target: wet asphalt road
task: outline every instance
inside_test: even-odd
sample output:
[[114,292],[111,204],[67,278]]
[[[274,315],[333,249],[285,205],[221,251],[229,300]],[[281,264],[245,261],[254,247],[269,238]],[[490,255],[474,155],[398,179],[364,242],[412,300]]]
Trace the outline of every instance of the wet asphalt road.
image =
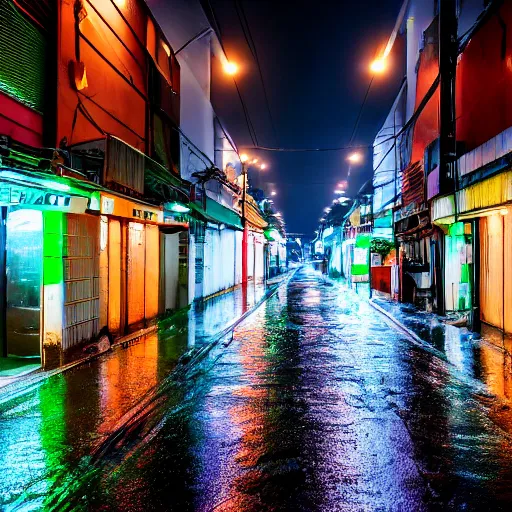
[[[0,497],[6,510],[46,509],[143,511],[150,510],[250,511],[271,510],[410,511],[427,510],[510,510],[512,506],[512,447],[508,432],[507,408],[487,393],[485,383],[475,379],[479,362],[473,361],[474,376],[399,335],[364,299],[338,285],[325,282],[321,275],[305,267],[211,351],[201,362],[181,367],[155,391],[143,356],[137,374],[148,390],[135,415],[108,422],[108,414],[125,393],[123,381],[117,398],[95,377],[88,381],[87,372],[97,372],[92,366],[47,383],[36,397],[23,399],[0,418],[0,461],[5,470]],[[167,351],[175,356],[156,354],[161,378],[172,370],[189,337],[177,334],[158,340],[156,351]],[[116,373],[103,370],[107,381]],[[138,348],[147,351],[151,340]],[[136,388],[138,379],[125,383]],[[94,399],[83,401],[89,390]]]

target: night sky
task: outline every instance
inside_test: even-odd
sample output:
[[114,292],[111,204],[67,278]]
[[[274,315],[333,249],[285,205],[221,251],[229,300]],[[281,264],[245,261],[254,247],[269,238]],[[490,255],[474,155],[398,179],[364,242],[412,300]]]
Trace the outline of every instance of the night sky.
[[[371,78],[368,66],[379,48],[386,44],[401,6],[402,0],[309,1],[243,0],[243,6],[256,47],[268,93],[271,112],[277,133],[275,137],[265,103],[257,68],[246,42],[236,13],[234,0],[209,0],[220,26],[228,58],[241,66],[237,80],[261,146],[292,148],[320,148],[344,146],[349,142],[358,112]],[[275,199],[276,207],[283,212],[288,232],[312,233],[317,226],[324,207],[333,202],[335,184],[345,177],[347,171],[346,152],[312,153],[272,153],[261,151],[246,151],[269,163],[269,168],[261,178],[275,185],[278,194]],[[385,118],[398,91],[404,72],[402,53],[404,41],[398,40],[392,53],[390,67],[386,74],[375,79],[353,144],[370,144]],[[239,148],[252,145],[238,97],[230,79],[214,74],[213,104]],[[371,152],[367,151],[364,164],[353,169],[349,191],[354,194],[371,175]]]

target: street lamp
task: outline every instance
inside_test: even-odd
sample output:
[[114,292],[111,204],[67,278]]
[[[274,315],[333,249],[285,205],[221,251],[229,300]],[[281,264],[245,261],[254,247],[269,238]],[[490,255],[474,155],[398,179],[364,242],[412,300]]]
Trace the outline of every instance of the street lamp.
[[359,152],[355,152],[351,154],[350,154],[347,159],[352,163],[360,163],[362,160],[362,154]]
[[226,61],[224,64],[224,69],[225,73],[231,76],[233,76],[238,72],[238,68],[237,64],[234,63],[229,61]]
[[271,192],[271,196],[276,196],[277,194],[277,193],[275,190]]
[[246,163],[249,157],[247,156],[249,155],[245,154],[246,153],[240,155],[240,160],[242,163]]
[[260,167],[262,169],[260,170],[265,170],[267,166],[265,165],[267,164],[262,163]]
[[376,58],[370,65],[370,69],[373,74],[381,74],[386,70],[387,66],[387,64],[384,58]]

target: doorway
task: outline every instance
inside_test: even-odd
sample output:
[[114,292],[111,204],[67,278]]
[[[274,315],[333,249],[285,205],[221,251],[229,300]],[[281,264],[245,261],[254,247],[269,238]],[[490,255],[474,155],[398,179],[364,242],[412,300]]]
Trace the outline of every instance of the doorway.
[[1,334],[2,360],[0,364],[0,376],[14,377],[32,370],[40,366],[41,358],[41,310],[43,247],[43,219],[41,211],[11,207],[2,207],[2,255],[1,260],[3,287],[2,329]]

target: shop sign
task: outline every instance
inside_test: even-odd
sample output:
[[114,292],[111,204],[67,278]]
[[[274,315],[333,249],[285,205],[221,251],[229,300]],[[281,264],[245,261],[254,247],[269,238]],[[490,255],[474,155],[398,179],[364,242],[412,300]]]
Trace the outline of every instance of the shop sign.
[[413,202],[403,207],[395,212],[394,221],[395,223],[418,213],[422,210],[417,203]]
[[102,203],[101,212],[104,214],[113,214],[114,210],[114,199],[112,198],[103,196],[102,199]]
[[324,250],[323,249],[323,244],[321,240],[315,242],[315,253],[318,254],[323,254]]
[[133,209],[133,214],[132,212],[133,217],[145,220],[156,222],[158,219],[158,217],[156,213],[150,211],[137,209]]
[[84,212],[87,205],[87,198],[86,198],[53,192],[49,192],[42,189],[15,186],[3,183],[0,187],[0,204],[7,205],[23,205],[36,207],[41,210],[58,209],[62,211],[71,211]]
[[[370,251],[371,239],[371,235],[367,234],[357,234],[353,255],[351,274],[354,276],[369,276]],[[358,280],[361,281],[366,280],[363,278]]]
[[142,204],[119,197],[114,197],[102,193],[101,202],[101,213],[108,215],[115,215],[119,217],[139,219],[143,221],[158,222],[163,222],[163,212],[156,207],[146,206]]

